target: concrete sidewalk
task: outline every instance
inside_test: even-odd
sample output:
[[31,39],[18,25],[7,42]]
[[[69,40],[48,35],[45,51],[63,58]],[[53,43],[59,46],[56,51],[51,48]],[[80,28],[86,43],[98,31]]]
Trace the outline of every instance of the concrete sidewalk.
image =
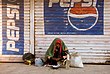
[[110,65],[96,65],[88,64],[84,64],[84,68],[71,68],[68,70],[64,68],[54,69],[52,69],[48,67],[37,67],[33,65],[29,66],[30,65],[26,65],[22,63],[0,63],[0,74],[110,74]]

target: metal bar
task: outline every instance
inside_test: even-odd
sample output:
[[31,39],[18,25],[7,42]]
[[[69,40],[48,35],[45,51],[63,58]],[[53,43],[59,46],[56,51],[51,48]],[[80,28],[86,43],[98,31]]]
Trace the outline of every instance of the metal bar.
[[34,54],[34,0],[30,0],[30,53]]

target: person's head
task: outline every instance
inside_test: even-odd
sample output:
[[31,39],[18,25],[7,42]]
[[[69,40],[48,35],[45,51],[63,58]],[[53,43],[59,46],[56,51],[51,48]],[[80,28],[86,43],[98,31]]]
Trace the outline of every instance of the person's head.
[[56,41],[56,47],[58,47],[58,49],[61,45],[61,40],[59,39],[57,40]]

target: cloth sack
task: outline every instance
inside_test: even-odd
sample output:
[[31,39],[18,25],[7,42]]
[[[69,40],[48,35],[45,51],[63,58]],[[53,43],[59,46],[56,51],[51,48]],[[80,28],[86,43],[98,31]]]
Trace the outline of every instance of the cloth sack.
[[83,65],[81,57],[78,52],[75,52],[71,54],[70,65],[72,67],[77,67],[81,68],[85,66]]
[[28,63],[33,64],[34,63],[35,57],[32,53],[25,53],[22,57],[23,60],[25,64],[30,64]]

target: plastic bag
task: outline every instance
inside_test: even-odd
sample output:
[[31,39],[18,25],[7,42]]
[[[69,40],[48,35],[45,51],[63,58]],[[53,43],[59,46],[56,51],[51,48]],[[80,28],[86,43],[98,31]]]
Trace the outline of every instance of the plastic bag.
[[76,52],[71,54],[71,60],[70,58],[71,64],[70,63],[71,67],[77,67],[81,68],[85,66],[83,65],[81,57],[79,54],[79,53]]
[[40,58],[36,58],[35,61],[35,66],[36,66],[40,67],[44,65],[44,63],[42,59]]

